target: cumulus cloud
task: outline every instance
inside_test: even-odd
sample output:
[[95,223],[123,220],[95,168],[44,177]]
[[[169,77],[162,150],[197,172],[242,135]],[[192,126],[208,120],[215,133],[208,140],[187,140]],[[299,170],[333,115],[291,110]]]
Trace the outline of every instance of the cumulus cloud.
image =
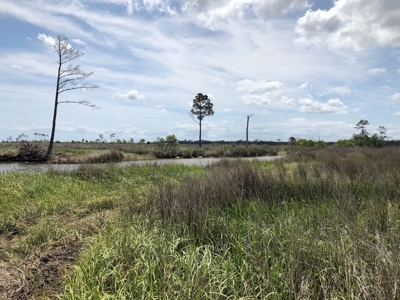
[[391,100],[395,101],[400,100],[400,93],[395,93],[395,94],[391,96]]
[[268,93],[264,93],[266,94],[258,95],[246,95],[242,97],[243,100],[245,104],[266,105],[267,105],[280,108],[287,108],[292,107],[296,104],[293,98],[289,98],[285,96],[279,97],[273,97]]
[[350,48],[357,51],[378,46],[390,46],[395,47],[400,46],[400,7],[397,1],[389,0],[365,0],[361,1],[347,0],[336,0],[332,8],[328,10],[307,11],[305,15],[299,19],[295,30],[300,36],[296,41],[300,43],[309,44],[322,44],[334,49],[339,48]]
[[309,85],[310,84],[306,82],[306,83],[301,84],[299,87],[299,89],[308,89]]
[[54,43],[54,38],[50,36],[45,35],[47,34],[43,34],[39,33],[37,38],[43,42],[48,46],[49,46],[53,47]]
[[120,98],[129,101],[143,101],[145,100],[145,96],[139,93],[139,92],[135,90],[131,90],[126,93],[122,93],[118,92],[113,95],[112,98]]
[[317,114],[344,114],[348,112],[348,107],[343,104],[339,99],[331,99],[329,100],[325,103],[321,103],[317,101],[315,101],[311,98],[307,98],[303,98],[299,100],[299,104],[301,104],[301,107],[299,108],[300,112],[304,113]]
[[242,99],[245,104],[266,105],[282,108],[286,108],[294,106],[295,102],[294,99],[282,96],[282,89],[284,86],[282,82],[276,81],[255,81],[246,79],[239,82],[236,91],[242,93]]
[[369,69],[367,72],[367,74],[373,75],[377,75],[381,74],[386,73],[386,69],[384,68],[372,68],[374,69]]
[[278,81],[255,81],[248,79],[246,79],[239,82],[236,91],[243,93],[246,93],[255,94],[267,92],[278,91],[283,87],[282,83]]

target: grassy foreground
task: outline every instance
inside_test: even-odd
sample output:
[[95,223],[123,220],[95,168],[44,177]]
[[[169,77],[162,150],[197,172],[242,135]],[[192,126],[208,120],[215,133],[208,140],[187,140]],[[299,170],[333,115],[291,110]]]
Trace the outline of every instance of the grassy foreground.
[[399,299],[400,265],[400,148],[371,149],[328,149],[319,150],[301,150],[290,153],[285,161],[265,162],[231,162],[226,160],[208,167],[170,165],[99,169],[85,167],[71,173],[13,173],[0,176],[0,299],[297,299]]

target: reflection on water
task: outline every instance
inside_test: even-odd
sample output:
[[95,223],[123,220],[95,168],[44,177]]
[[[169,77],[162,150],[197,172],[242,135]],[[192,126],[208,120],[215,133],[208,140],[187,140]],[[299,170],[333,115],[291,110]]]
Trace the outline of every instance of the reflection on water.
[[[17,171],[46,171],[50,169],[64,171],[71,171],[77,169],[82,164],[60,164],[56,165],[39,163],[0,163],[0,173],[3,173]],[[134,161],[117,163],[114,165],[125,167],[136,165],[155,164],[160,165],[173,164],[198,165],[205,166],[221,160],[221,158],[191,158],[189,159],[178,158],[174,159],[162,159],[156,160],[138,161]],[[250,160],[269,161],[277,159],[283,156],[262,156],[264,157],[248,158],[241,158],[241,160]],[[90,164],[96,166],[106,166],[109,164]],[[233,160],[236,158],[227,158]]]

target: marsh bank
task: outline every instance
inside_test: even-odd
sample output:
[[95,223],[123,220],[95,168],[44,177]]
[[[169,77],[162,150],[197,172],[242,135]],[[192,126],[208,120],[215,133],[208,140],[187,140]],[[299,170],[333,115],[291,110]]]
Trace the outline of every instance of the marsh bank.
[[[278,155],[278,156],[247,157],[245,158],[193,158],[187,159],[183,158],[167,159],[150,160],[128,161],[117,163],[112,164],[123,167],[127,167],[135,165],[144,165],[148,164],[153,165],[153,164],[162,165],[174,164],[193,165],[198,165],[205,166],[213,163],[218,161],[222,159],[234,160],[238,159],[243,160],[248,160],[271,161],[283,157]],[[65,171],[72,171],[77,169],[84,164],[57,164],[35,163],[14,162],[12,163],[0,163],[0,173],[3,173],[17,171],[46,171],[50,169]],[[106,166],[110,164],[89,164],[95,166]]]

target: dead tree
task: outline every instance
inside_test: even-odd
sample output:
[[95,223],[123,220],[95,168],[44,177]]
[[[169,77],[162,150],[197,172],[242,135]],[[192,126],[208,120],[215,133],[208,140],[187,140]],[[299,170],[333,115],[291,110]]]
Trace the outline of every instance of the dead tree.
[[56,121],[58,105],[62,103],[70,103],[81,104],[95,109],[99,108],[86,100],[68,101],[59,101],[59,95],[67,91],[78,90],[89,90],[98,88],[98,86],[85,83],[81,83],[81,81],[86,79],[94,73],[92,72],[85,72],[80,69],[80,65],[74,65],[70,64],[64,68],[67,63],[80,58],[84,55],[83,51],[72,47],[69,43],[67,37],[63,35],[54,36],[54,43],[53,47],[57,54],[58,58],[58,63],[57,82],[56,87],[54,109],[51,135],[46,157],[48,158],[51,156],[53,147],[56,125]]
[[248,130],[249,126],[249,121],[250,117],[254,115],[255,114],[250,114],[252,115],[248,115],[247,118],[246,134],[246,149],[248,146],[248,132],[249,134]]

